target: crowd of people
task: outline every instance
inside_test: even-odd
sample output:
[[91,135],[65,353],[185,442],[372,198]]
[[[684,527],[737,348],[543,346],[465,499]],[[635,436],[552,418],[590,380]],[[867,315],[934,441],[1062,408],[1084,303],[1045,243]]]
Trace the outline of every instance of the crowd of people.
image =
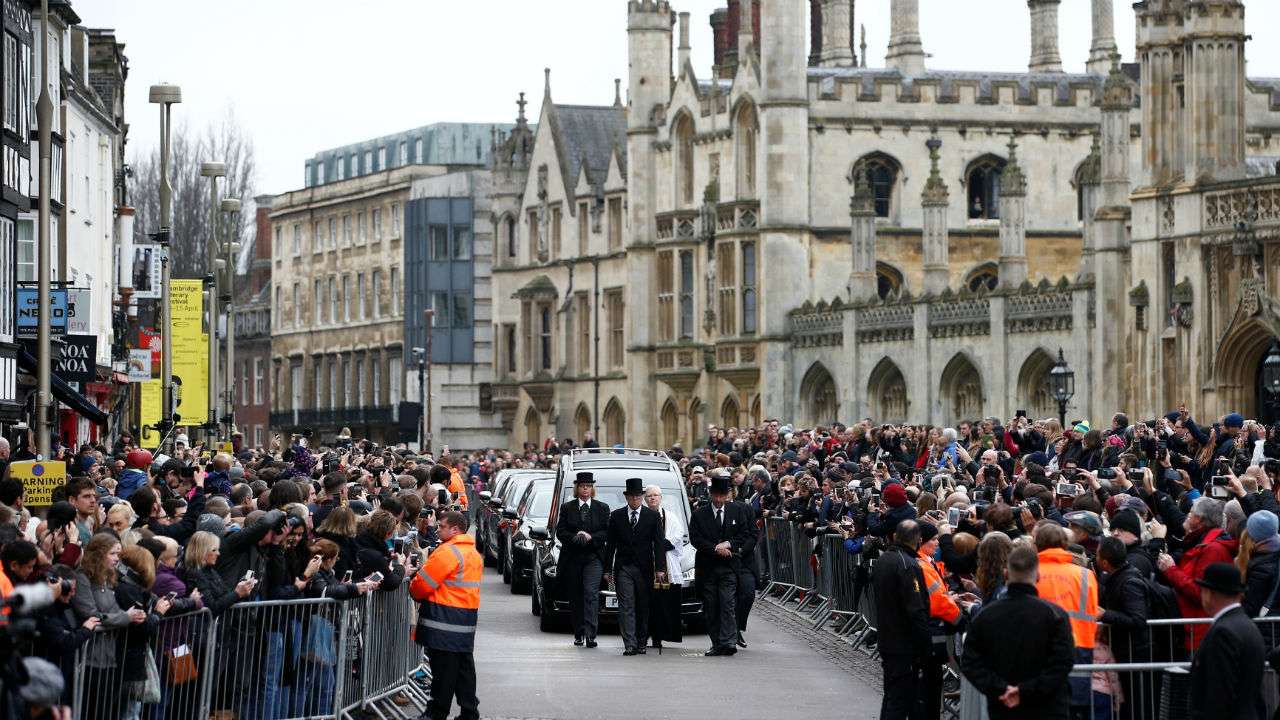
[[178,435],[171,456],[140,449],[127,434],[111,447],[87,445],[65,455],[67,478],[47,507],[29,508],[24,483],[4,472],[0,485],[0,594],[7,606],[0,620],[0,696],[4,717],[70,717],[75,674],[83,677],[82,717],[110,719],[195,717],[194,696],[180,687],[200,674],[203,618],[220,619],[221,627],[212,656],[217,658],[211,718],[266,718],[322,715],[333,712],[335,673],[353,670],[337,666],[333,618],[314,611],[237,612],[236,606],[245,602],[332,598],[346,603],[371,593],[395,591],[423,566],[431,550],[467,524],[462,513],[471,458],[433,457],[345,438],[313,449],[305,436],[296,436],[284,448],[243,448],[237,435],[231,452],[210,452]]

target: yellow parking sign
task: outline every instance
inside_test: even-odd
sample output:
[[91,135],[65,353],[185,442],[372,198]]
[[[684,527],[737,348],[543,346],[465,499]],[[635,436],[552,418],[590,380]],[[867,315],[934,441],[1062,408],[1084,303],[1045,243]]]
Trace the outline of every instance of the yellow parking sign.
[[25,505],[31,507],[48,506],[53,503],[52,497],[54,489],[66,483],[66,467],[63,461],[15,461],[9,465],[11,477],[21,481],[25,489]]

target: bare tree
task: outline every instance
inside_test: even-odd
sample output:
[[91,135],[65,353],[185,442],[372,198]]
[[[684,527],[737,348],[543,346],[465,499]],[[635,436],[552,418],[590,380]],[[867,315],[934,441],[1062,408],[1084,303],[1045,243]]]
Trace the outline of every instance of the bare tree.
[[[194,132],[185,123],[175,126],[171,139],[170,162],[170,183],[172,188],[171,271],[174,278],[197,278],[207,274],[207,257],[210,239],[209,179],[200,175],[200,164],[212,161],[225,163],[227,176],[219,180],[219,198],[238,198],[243,208],[233,227],[227,228],[235,241],[242,242],[251,228],[254,213],[253,202],[256,168],[252,139],[237,121],[232,110],[228,109],[225,118],[206,127],[203,132]],[[159,148],[134,163],[134,174],[130,197],[136,209],[135,241],[146,242],[159,228]]]

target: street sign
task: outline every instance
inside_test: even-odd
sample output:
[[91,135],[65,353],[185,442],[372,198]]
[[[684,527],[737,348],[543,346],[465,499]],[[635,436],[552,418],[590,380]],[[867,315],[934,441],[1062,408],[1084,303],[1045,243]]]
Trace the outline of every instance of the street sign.
[[96,380],[96,353],[98,337],[94,335],[75,335],[69,334],[64,337],[61,357],[56,360],[52,371],[64,380],[70,382],[91,382]]
[[9,464],[10,476],[21,481],[25,490],[24,505],[29,507],[48,506],[52,504],[52,496],[55,489],[65,484],[66,478],[66,470],[65,463],[58,461],[16,461]]
[[67,295],[68,306],[67,315],[67,334],[88,335],[92,334],[91,326],[92,292],[89,288],[67,288]]
[[[17,339],[37,339],[39,323],[39,295],[37,286],[19,286],[16,290],[16,319]],[[50,291],[50,304],[51,308],[50,327],[51,336],[60,336],[66,334],[68,309],[67,289],[54,287]]]

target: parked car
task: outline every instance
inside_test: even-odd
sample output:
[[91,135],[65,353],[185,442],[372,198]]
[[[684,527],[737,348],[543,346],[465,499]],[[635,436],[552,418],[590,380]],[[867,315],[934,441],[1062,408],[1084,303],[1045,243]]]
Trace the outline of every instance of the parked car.
[[503,570],[504,576],[510,578],[511,593],[516,594],[529,591],[532,584],[532,571],[534,559],[534,544],[529,535],[530,527],[545,526],[550,513],[554,489],[554,477],[538,478],[529,484],[518,503],[515,519],[508,518],[507,533],[506,564]]
[[521,497],[527,487],[534,481],[541,478],[553,478],[553,471],[546,469],[516,472],[505,485],[500,500],[501,506],[495,509],[495,516],[489,519],[489,532],[486,542],[486,552],[494,558],[497,568],[503,571],[503,581],[509,583],[511,579],[507,571],[507,553],[510,536],[510,526],[518,520],[517,508]]
[[[528,534],[534,545],[534,563],[531,608],[534,615],[539,616],[541,630],[549,632],[567,624],[569,605],[557,584],[557,565],[560,549],[554,533],[560,506],[573,497],[573,479],[577,472],[588,471],[594,473],[596,500],[606,503],[612,511],[625,504],[624,492],[626,478],[640,477],[646,485],[656,485],[663,490],[663,506],[667,511],[668,521],[682,524],[686,540],[681,559],[682,595],[682,616],[687,624],[701,622],[702,605],[693,586],[695,550],[687,543],[690,503],[676,463],[660,450],[611,449],[576,449],[563,456],[556,470],[553,498],[546,523],[528,528]],[[602,621],[617,621],[618,598],[602,581],[599,607]]]
[[497,526],[501,520],[501,512],[505,505],[504,496],[514,479],[519,476],[531,474],[541,477],[552,477],[554,473],[549,469],[529,468],[504,468],[498,472],[490,484],[491,489],[480,493],[481,506],[477,511],[475,536],[478,551],[487,565],[501,566],[497,564],[498,550],[495,543],[497,539]]

